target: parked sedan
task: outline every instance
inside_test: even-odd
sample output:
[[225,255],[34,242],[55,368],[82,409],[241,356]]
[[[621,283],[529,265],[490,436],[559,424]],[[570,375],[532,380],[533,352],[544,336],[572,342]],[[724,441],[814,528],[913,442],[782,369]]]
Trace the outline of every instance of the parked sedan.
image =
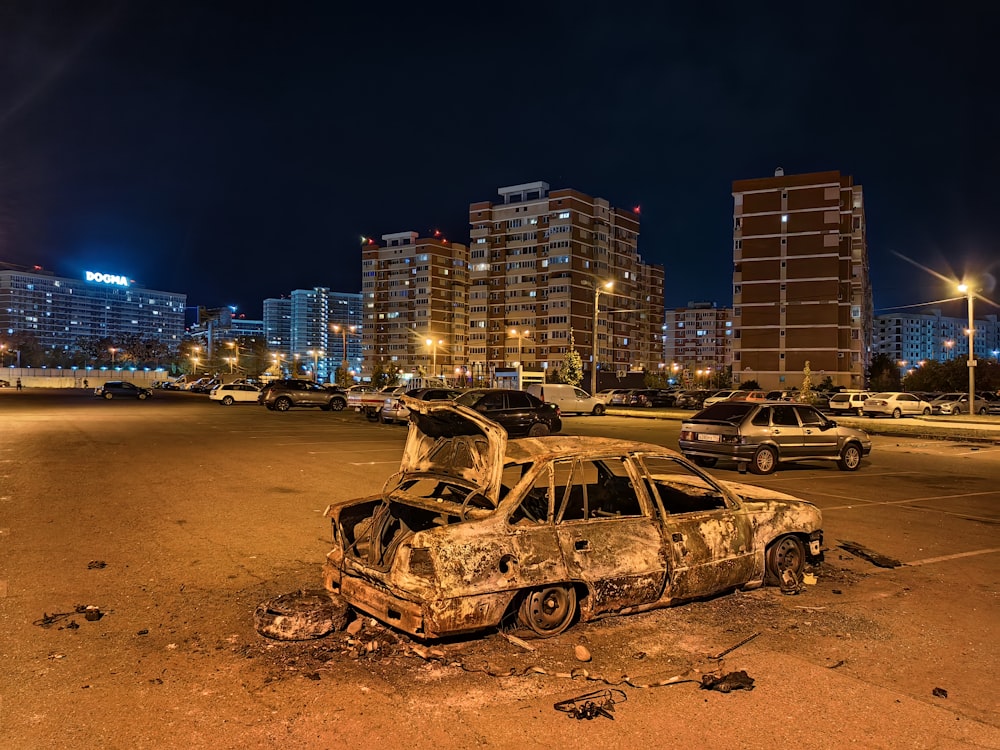
[[231,383],[229,384],[221,384],[212,389],[209,394],[210,400],[217,401],[222,405],[231,405],[235,403],[257,403],[260,396],[260,389],[255,386],[244,383]]
[[902,392],[883,392],[874,395],[864,401],[863,408],[865,416],[891,416],[897,419],[904,415],[929,415],[933,411],[930,403],[919,398],[913,394]]
[[719,458],[735,460],[742,472],[747,466],[755,474],[770,474],[783,462],[822,460],[836,461],[841,470],[854,471],[860,467],[862,458],[870,453],[872,444],[868,435],[863,431],[838,425],[810,405],[784,402],[755,402],[730,400],[710,406],[682,423],[679,442],[681,452],[702,466],[714,466]]
[[109,400],[116,398],[129,398],[143,400],[152,397],[152,391],[147,388],[139,386],[127,381],[108,381],[101,385],[95,388],[94,395]]
[[381,494],[329,506],[334,545],[324,564],[324,586],[352,606],[420,639],[438,638],[495,627],[513,619],[524,629],[542,637],[558,635],[576,622],[618,613],[667,606],[739,588],[756,588],[767,582],[796,588],[808,559],[818,557],[822,545],[821,512],[812,504],[774,490],[714,480],[674,452],[660,446],[605,438],[553,436],[539,439],[509,440],[503,427],[456,402],[404,401],[411,410],[411,424],[399,472]]
[[455,401],[474,410],[501,425],[513,437],[525,436],[538,437],[552,433],[558,433],[562,427],[559,408],[553,404],[547,403],[524,391],[505,389],[476,389],[463,392]]
[[963,414],[976,413],[983,415],[988,413],[988,402],[977,395],[975,401],[973,409],[969,410],[969,393],[947,393],[939,396],[930,402],[932,413],[937,414],[957,416]]
[[721,390],[704,399],[703,406],[707,408],[707,407],[719,402],[732,399],[739,399],[744,397],[750,392],[745,390]]

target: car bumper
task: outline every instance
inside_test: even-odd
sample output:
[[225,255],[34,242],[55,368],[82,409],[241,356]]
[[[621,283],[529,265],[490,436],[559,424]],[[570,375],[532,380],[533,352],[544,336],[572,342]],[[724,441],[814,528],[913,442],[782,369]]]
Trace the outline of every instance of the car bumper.
[[738,445],[697,441],[679,441],[680,452],[686,456],[720,457],[741,461],[749,461],[753,456],[758,446],[742,444]]
[[348,575],[343,575],[328,561],[324,567],[324,579],[327,590],[338,595],[349,604],[385,623],[419,638],[435,638],[472,632],[497,625],[501,620],[513,596],[511,591],[443,599],[414,600],[393,592],[381,585]]

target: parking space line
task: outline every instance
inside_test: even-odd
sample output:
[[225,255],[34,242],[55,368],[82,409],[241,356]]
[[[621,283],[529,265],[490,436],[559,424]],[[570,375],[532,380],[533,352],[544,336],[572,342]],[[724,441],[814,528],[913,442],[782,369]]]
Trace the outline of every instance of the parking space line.
[[[833,506],[826,508],[822,508],[823,512],[834,510],[851,509],[859,507],[868,507],[909,504],[913,504],[927,501],[956,499],[968,497],[973,497],[995,495],[1000,494],[1000,491],[991,491],[931,496],[889,501],[873,501],[857,500],[857,502],[851,505]],[[836,495],[826,495],[830,497],[844,497]]]
[[964,558],[1000,552],[1000,547],[995,548],[988,548],[980,550],[958,553],[908,562],[904,564],[913,567],[931,564]]

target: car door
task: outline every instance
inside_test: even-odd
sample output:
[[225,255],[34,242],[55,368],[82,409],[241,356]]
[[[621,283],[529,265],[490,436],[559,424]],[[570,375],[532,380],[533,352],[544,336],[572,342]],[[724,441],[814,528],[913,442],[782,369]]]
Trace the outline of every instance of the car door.
[[534,407],[527,394],[521,391],[511,390],[504,392],[503,418],[501,422],[507,429],[510,434],[525,435],[536,420]]
[[919,401],[912,394],[902,393],[897,396],[896,404],[900,409],[903,414],[914,414],[919,413]]
[[638,473],[620,455],[603,459],[576,458],[551,462],[556,513],[555,528],[567,572],[571,579],[584,582],[588,588],[588,604],[593,612],[617,611],[625,607],[655,602],[660,598],[666,582],[667,562],[661,530],[653,515],[649,501],[639,495],[636,490]]
[[836,455],[838,449],[837,434],[836,430],[828,428],[829,420],[812,406],[804,405],[794,405],[794,409],[799,419],[802,430],[802,455],[816,455],[825,456]]
[[771,415],[770,425],[771,429],[771,439],[778,447],[780,456],[790,458],[802,455],[803,451],[803,431],[795,411],[795,407],[790,404],[783,404],[770,407]]
[[664,599],[684,599],[709,595],[748,582],[754,574],[756,565],[751,524],[744,510],[707,475],[702,474],[685,461],[669,456],[641,456],[646,475],[643,480],[655,503],[655,512],[662,525],[662,535],[668,548],[670,566],[668,586],[664,593]]

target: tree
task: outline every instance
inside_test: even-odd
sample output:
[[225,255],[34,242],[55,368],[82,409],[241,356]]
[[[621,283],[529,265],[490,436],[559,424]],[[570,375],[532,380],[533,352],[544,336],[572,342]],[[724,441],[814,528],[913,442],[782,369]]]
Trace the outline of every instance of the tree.
[[399,379],[399,369],[396,365],[391,365],[387,368],[380,362],[376,362],[373,367],[371,381],[373,386],[379,389],[396,385]]
[[574,386],[579,386],[583,379],[583,364],[582,359],[579,353],[575,348],[575,342],[571,331],[570,340],[570,348],[564,360],[560,373],[564,383]]
[[751,379],[746,381],[742,381],[740,384],[741,389],[746,390],[761,390],[761,387],[756,379]]
[[812,374],[810,366],[810,361],[806,360],[803,370],[803,379],[800,391],[800,400],[806,403],[812,403],[815,399],[815,395],[812,388]]
[[873,356],[868,372],[868,379],[871,389],[875,391],[897,391],[901,389],[900,375],[896,362],[888,354],[880,353]]

